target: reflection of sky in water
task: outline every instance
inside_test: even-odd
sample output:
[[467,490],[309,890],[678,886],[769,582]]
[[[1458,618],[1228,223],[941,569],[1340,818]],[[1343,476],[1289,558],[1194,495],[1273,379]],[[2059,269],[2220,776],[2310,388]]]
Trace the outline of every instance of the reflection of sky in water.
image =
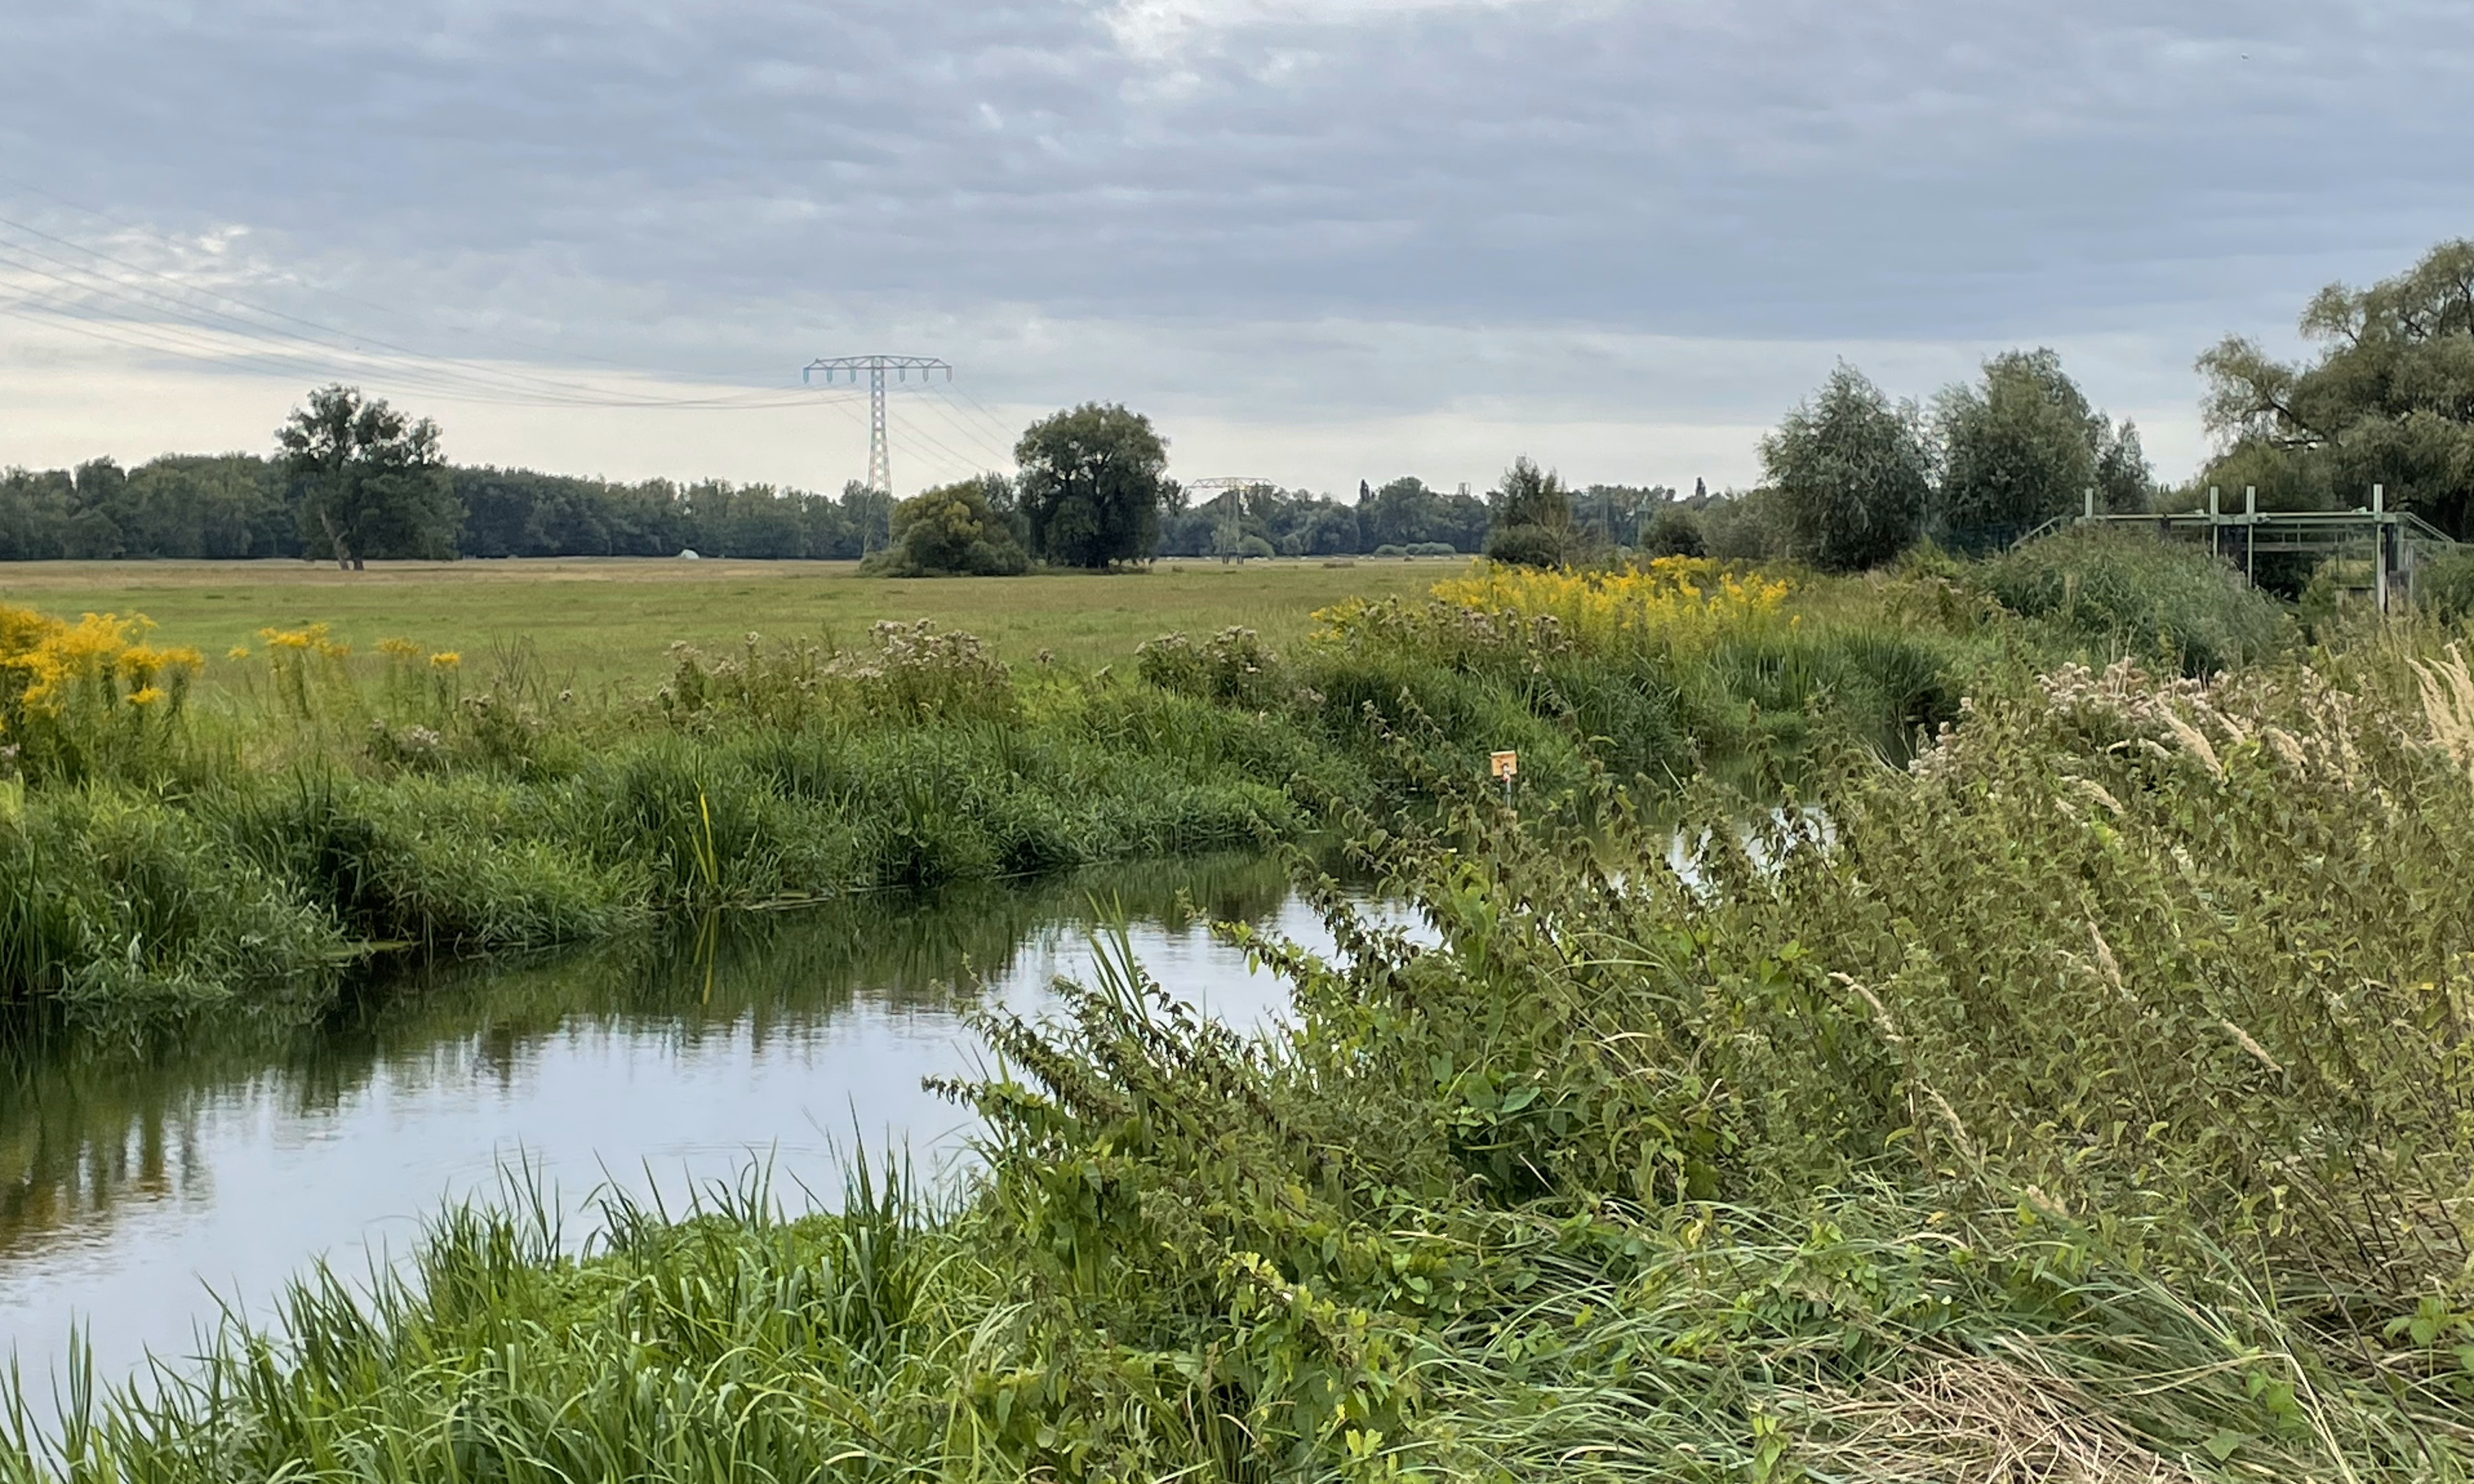
[[[606,1180],[671,1204],[770,1155],[777,1190],[789,1204],[838,1189],[834,1150],[908,1148],[924,1173],[962,1156],[969,1115],[919,1086],[922,1077],[980,1069],[954,1009],[895,1002],[861,982],[815,1007],[770,1005],[700,1025],[675,1014],[581,1012],[548,1018],[538,1030],[468,1032],[384,1051],[359,1075],[324,1087],[291,1071],[240,1070],[180,1100],[177,1114],[111,1148],[108,1130],[62,1199],[0,1253],[0,1333],[36,1378],[63,1354],[72,1324],[89,1326],[103,1376],[124,1375],[146,1353],[182,1355],[222,1297],[260,1319],[285,1279],[321,1257],[348,1279],[405,1252],[441,1200],[497,1194],[505,1167],[524,1160],[568,1214],[570,1240],[591,1227],[590,1194]],[[1137,923],[1129,935],[1138,957],[1164,985],[1233,1024],[1260,1024],[1286,1005],[1286,988],[1196,923],[1184,928]],[[1015,1009],[1037,1010],[1055,977],[1078,977],[1090,960],[1083,927],[1036,928],[987,991]],[[1264,924],[1315,947],[1330,946],[1311,910],[1291,897]],[[0,1125],[0,1146],[22,1133]]]

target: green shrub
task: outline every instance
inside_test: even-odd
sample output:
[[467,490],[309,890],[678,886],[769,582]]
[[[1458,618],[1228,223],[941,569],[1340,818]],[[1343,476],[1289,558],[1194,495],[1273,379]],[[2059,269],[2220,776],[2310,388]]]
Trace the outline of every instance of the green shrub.
[[1031,563],[1015,529],[1011,487],[1001,475],[987,475],[932,489],[895,505],[891,520],[892,547],[869,558],[861,570],[873,574],[900,576],[958,575],[1005,576],[1022,574]]
[[1661,506],[1641,532],[1641,550],[1651,557],[1675,556],[1698,558],[1707,554],[1706,544],[1697,513],[1671,501]]
[[1145,682],[1180,693],[1245,706],[1263,706],[1277,696],[1280,669],[1277,658],[1252,629],[1231,626],[1197,645],[1179,632],[1145,642],[1137,650],[1137,672]]
[[1982,579],[1986,590],[2009,611],[2038,620],[2050,632],[2098,655],[2133,654],[2176,664],[2188,674],[2205,674],[2270,655],[2291,640],[2293,625],[2277,602],[2245,586],[2230,567],[2199,549],[2133,531],[2072,530],[2027,544],[1985,565]]
[[2414,577],[2414,596],[2417,606],[2445,622],[2458,622],[2474,614],[2474,547],[2448,551],[2422,563]]
[[1559,567],[1565,559],[1565,542],[1559,533],[1542,527],[1531,525],[1507,527],[1491,534],[1485,553],[1490,560],[1510,565],[1540,567]]

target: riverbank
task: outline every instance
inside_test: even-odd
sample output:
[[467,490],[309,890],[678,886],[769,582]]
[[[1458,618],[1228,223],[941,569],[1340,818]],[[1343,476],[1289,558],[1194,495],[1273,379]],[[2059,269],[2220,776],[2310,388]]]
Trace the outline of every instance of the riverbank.
[[681,1220],[620,1206],[584,1259],[550,1249],[521,1210],[443,1217],[413,1283],[368,1300],[313,1280],[287,1311],[288,1341],[228,1337],[222,1359],[141,1404],[92,1404],[70,1477],[441,1477],[1211,1478],[1851,1477],[2451,1478],[2474,1456],[2462,1182],[2474,1162],[2462,960],[2474,932],[2458,859],[2474,822],[2474,676],[2432,637],[2404,629],[2195,682],[2127,664],[1987,677],[1962,720],[1906,767],[1841,749],[1807,783],[1826,846],[1796,809],[1740,846],[1731,799],[1695,790],[1690,880],[1669,867],[1670,831],[1634,829],[1611,792],[1513,820],[1479,788],[1437,819],[1360,818],[1359,848],[1441,936],[1423,949],[1331,907],[1339,961],[1251,941],[1291,983],[1289,1023],[1253,1041],[1180,1013],[1126,953],[1106,954],[1061,1024],[987,1016],[999,1067],[946,1088],[986,1122],[987,1172],[959,1204],[858,1170],[835,1215],[779,1216],[755,1192]]
[[1898,752],[1954,714],[1963,675],[2007,643],[1982,614],[1957,605],[1928,622],[1900,617],[1941,578],[1835,585],[1671,562],[1630,574],[1484,573],[1447,580],[1419,600],[1352,598],[1321,611],[1310,637],[1283,651],[1244,627],[1148,641],[1117,667],[1006,666],[969,633],[885,623],[857,646],[748,639],[719,653],[674,647],[662,685],[633,695],[577,696],[518,652],[494,664],[394,636],[359,654],[322,625],[267,629],[214,659],[163,643],[133,620],[65,621],[11,610],[0,696],[15,774],[0,803],[0,989],[20,1011],[137,1025],[202,1013],[313,1014],[347,967],[377,954],[433,957],[519,952],[634,932],[679,912],[772,907],[846,894],[1294,840],[1347,807],[1426,808],[1505,749],[1519,752],[1522,797],[1542,806],[1609,774],[1644,799],[1724,764],[1762,790],[1831,734]]

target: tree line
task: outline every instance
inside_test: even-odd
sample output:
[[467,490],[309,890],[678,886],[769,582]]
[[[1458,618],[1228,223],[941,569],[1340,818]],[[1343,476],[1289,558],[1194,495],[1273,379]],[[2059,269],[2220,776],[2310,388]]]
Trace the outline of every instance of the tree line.
[[[301,558],[355,566],[373,559],[703,555],[761,559],[874,560],[880,572],[1006,573],[1026,571],[1033,561],[1084,569],[1152,557],[1471,553],[1486,547],[1504,496],[1443,492],[1411,475],[1362,488],[1356,501],[1265,484],[1193,500],[1167,474],[1167,442],[1143,415],[1098,402],[1058,412],[1025,430],[1014,474],[984,474],[899,501],[854,479],[837,496],[761,483],[618,481],[448,462],[439,427],[345,386],[316,389],[278,432],[275,454],[167,455],[129,469],[103,457],[65,470],[0,470],[0,560]],[[1636,543],[1648,512],[1673,494],[1656,487],[1595,486],[1573,496],[1573,520],[1617,545]]]
[[882,571],[1008,572],[1038,563],[1091,569],[1160,555],[1243,557],[1487,551],[1506,561],[1568,562],[1599,548],[1804,561],[1837,571],[1872,566],[1925,539],[1964,550],[1991,549],[2090,500],[2113,513],[2196,505],[2208,486],[2257,489],[2262,509],[2326,509],[2364,504],[2371,485],[2454,537],[2474,536],[2474,240],[2452,240],[2367,289],[2334,283],[2312,298],[2298,322],[2312,353],[2280,361],[2248,337],[2229,336],[2197,358],[2214,454],[2194,481],[2175,489],[2157,484],[2134,426],[2097,409],[2050,349],[2007,351],[1926,402],[1893,397],[1844,362],[1760,442],[1761,482],[1747,492],[1600,485],[1575,490],[1523,457],[1482,498],[1401,476],[1348,499],[1265,485],[1195,499],[1167,475],[1167,442],[1141,414],[1094,402],[1033,423],[1015,449],[1017,470],[940,487],[900,503],[853,480],[837,496],[762,484],[622,482],[448,463],[437,427],[342,386],[319,389],[279,432],[276,455],[165,456],[128,471],[107,458],[64,470],[0,472],[0,560],[135,557],[303,557],[354,564],[371,558],[707,554],[774,559],[873,557]]

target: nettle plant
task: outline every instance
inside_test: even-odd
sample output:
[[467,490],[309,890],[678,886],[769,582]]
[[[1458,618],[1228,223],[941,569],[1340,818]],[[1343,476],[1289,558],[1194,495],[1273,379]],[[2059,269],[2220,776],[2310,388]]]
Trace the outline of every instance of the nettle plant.
[[686,642],[672,645],[673,672],[655,696],[655,705],[674,721],[693,724],[723,714],[795,728],[837,709],[905,719],[1006,720],[1019,714],[1009,670],[976,635],[960,630],[940,631],[925,620],[910,623],[881,621],[871,627],[869,648],[839,652],[831,644],[803,641],[773,643],[751,631],[737,655],[711,657]]

